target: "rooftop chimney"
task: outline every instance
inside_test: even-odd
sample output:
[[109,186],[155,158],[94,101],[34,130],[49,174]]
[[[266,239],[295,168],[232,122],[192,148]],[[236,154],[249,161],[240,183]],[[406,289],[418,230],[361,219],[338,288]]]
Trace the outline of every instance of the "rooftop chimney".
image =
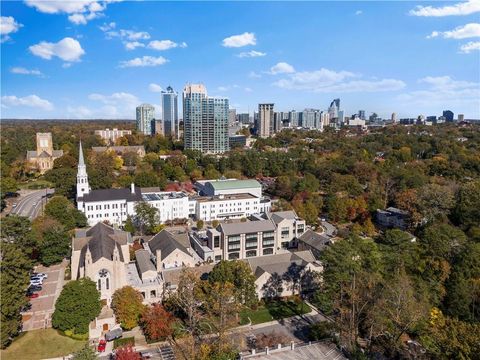
[[135,194],[135,186],[133,182],[131,184],[131,193],[134,194]]

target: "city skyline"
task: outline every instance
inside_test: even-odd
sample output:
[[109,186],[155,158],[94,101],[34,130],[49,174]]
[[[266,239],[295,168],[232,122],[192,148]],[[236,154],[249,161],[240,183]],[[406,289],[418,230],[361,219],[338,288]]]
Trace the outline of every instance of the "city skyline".
[[[287,2],[235,3],[164,3],[154,2],[132,3],[114,3],[99,1],[57,3],[28,0],[24,2],[2,2],[2,118],[89,118],[134,119],[137,105],[150,102],[161,115],[161,91],[170,86],[178,92],[188,83],[202,82],[209,90],[209,95],[229,98],[230,106],[239,113],[256,111],[259,103],[275,103],[275,111],[301,110],[308,108],[327,110],[332,99],[340,97],[346,117],[365,109],[367,118],[372,111],[387,119],[394,111],[398,118],[437,115],[448,109],[467,118],[480,118],[479,62],[480,58],[480,25],[478,21],[480,2],[340,2],[291,3]],[[207,15],[218,20],[213,23],[206,21]]]

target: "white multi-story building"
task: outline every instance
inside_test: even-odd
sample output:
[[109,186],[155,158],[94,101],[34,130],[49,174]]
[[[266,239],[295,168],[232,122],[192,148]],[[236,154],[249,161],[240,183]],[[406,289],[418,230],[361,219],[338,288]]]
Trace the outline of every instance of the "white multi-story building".
[[104,140],[112,144],[115,144],[116,140],[126,135],[131,135],[133,131],[129,130],[120,130],[116,128],[112,129],[108,129],[100,130],[95,130],[94,134],[99,136]]
[[195,214],[196,219],[207,221],[219,220],[238,219],[247,217],[262,212],[270,211],[271,205],[270,200],[260,198],[248,193],[239,193],[235,194],[197,197],[193,199],[196,201]]
[[136,124],[137,130],[145,135],[152,135],[152,122],[155,118],[155,109],[152,105],[144,103],[140,105],[136,108]]
[[107,222],[113,225],[121,225],[129,218],[135,216],[135,205],[140,202],[145,202],[158,210],[159,219],[162,223],[178,219],[186,219],[190,217],[206,221],[244,218],[257,213],[268,212],[272,209],[270,199],[262,197],[261,184],[254,180],[238,180],[234,179],[205,181],[198,185],[199,192],[207,196],[190,196],[183,192],[163,192],[157,188],[153,189],[149,188],[141,189],[132,183],[129,189],[111,189],[91,190],[88,181],[88,177],[81,144],[80,143],[77,179],[77,208],[84,213],[91,227],[99,222]]
[[187,194],[183,192],[160,192],[145,190],[142,189],[142,199],[158,210],[159,218],[162,223],[176,219],[187,219],[195,213],[195,201],[190,200]]

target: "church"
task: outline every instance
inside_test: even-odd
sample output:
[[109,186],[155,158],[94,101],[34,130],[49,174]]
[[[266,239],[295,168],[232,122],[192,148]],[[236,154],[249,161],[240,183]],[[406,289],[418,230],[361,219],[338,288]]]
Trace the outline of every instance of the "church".
[[63,156],[63,150],[54,150],[53,148],[52,133],[36,133],[36,141],[37,149],[32,151],[27,151],[27,160],[31,166],[35,168],[42,174],[49,170],[53,168],[54,160],[62,156]]

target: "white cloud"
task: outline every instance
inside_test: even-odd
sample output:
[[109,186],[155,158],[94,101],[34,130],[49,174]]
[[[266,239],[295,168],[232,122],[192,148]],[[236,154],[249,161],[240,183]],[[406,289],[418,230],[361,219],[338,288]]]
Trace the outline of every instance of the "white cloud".
[[102,13],[90,12],[92,13],[85,14],[79,13],[73,14],[68,16],[69,21],[77,25],[83,24],[81,25],[86,25],[88,21],[104,16]]
[[153,83],[152,83],[150,84],[149,85],[149,91],[154,92],[161,92],[163,90],[161,86],[157,84]]
[[89,0],[77,0],[73,1],[63,0],[25,0],[25,2],[28,6],[33,7],[39,12],[51,14],[59,14],[64,13],[69,15],[68,17],[69,21],[77,25],[81,24],[85,24],[90,20],[104,16],[103,12],[106,8],[108,3],[115,2],[110,0],[103,1]]
[[0,20],[0,31],[1,39],[0,41],[3,42],[9,40],[10,38],[9,34],[17,32],[23,25],[17,22],[14,18],[10,16],[6,17],[1,15]]
[[28,69],[21,67],[14,67],[10,69],[10,72],[16,74],[30,75],[43,76],[42,72],[36,69]]
[[480,50],[480,41],[474,42],[472,41],[465,44],[461,45],[460,50],[460,52],[466,54],[470,53],[474,51]]
[[355,12],[355,16],[356,14],[357,16],[363,14],[363,11],[362,10],[358,10]]
[[338,72],[323,68],[315,71],[295,72],[290,74],[285,78],[279,80],[274,83],[275,86],[286,89],[290,89],[303,90],[315,92],[335,92],[339,93],[354,92],[370,92],[391,91],[400,90],[406,86],[403,81],[394,79],[372,79],[374,80],[355,79],[361,76],[347,71],[340,71]]
[[222,40],[222,46],[227,47],[241,47],[249,45],[256,45],[256,42],[255,33],[246,32],[238,35],[234,35],[226,38]]
[[79,61],[81,57],[85,52],[78,41],[69,37],[67,37],[56,43],[52,43],[43,41],[38,44],[30,46],[29,50],[35,55],[48,60],[55,56],[65,61],[70,62],[75,61]]
[[480,23],[470,23],[463,26],[459,26],[452,30],[443,32],[433,31],[431,35],[427,36],[427,38],[433,38],[441,36],[441,37],[449,39],[463,39],[467,38],[480,37]]
[[244,90],[246,92],[253,92],[253,90],[251,88],[247,87],[245,87]]
[[455,15],[467,15],[475,13],[480,11],[480,1],[476,0],[467,0],[469,1],[462,2],[452,5],[447,5],[442,7],[422,6],[418,6],[414,9],[409,12],[409,14],[414,16],[433,17],[439,17]]
[[106,32],[115,29],[116,25],[116,23],[115,22],[111,22],[109,23],[105,23],[101,26],[99,26],[100,30],[104,32]]
[[123,92],[117,92],[109,95],[94,93],[88,95],[88,99],[95,102],[99,102],[103,105],[97,109],[91,110],[91,113],[98,118],[133,118],[135,115],[135,109],[141,102],[139,98],[131,93]]
[[291,65],[285,62],[280,62],[270,68],[270,73],[273,75],[285,73],[294,73],[295,71],[294,67]]
[[143,31],[139,31],[127,30],[121,29],[119,32],[120,37],[125,38],[132,41],[150,39],[150,34],[147,32]]
[[236,84],[232,85],[228,85],[222,86],[217,87],[217,91],[223,92],[230,91],[232,89],[236,89],[240,88],[240,86]]
[[2,96],[1,100],[2,106],[8,107],[15,106],[24,106],[36,108],[47,111],[51,111],[54,107],[52,103],[47,100],[43,99],[36,95],[31,95],[23,97],[19,97],[13,95],[9,96]]
[[261,78],[262,76],[262,75],[257,73],[254,71],[250,71],[248,75],[249,78]]
[[161,56],[157,57],[147,56],[143,56],[142,58],[138,57],[127,61],[123,61],[120,63],[120,67],[146,67],[157,66],[165,64],[168,60]]
[[478,112],[478,107],[480,95],[480,83],[456,80],[449,76],[439,76],[435,77],[429,76],[418,80],[418,83],[426,85],[426,89],[408,92],[398,96],[396,99],[404,104],[430,107],[437,106],[441,106],[445,108],[456,106],[477,108]]
[[173,48],[180,47],[184,48],[188,45],[184,42],[183,42],[179,44],[174,42],[170,40],[154,40],[149,42],[148,47],[148,48],[161,51],[166,50]]
[[137,41],[132,41],[134,42],[125,42],[124,44],[126,49],[129,50],[133,50],[137,48],[138,47],[145,47],[145,45],[144,44]]
[[237,55],[237,56],[241,58],[248,57],[262,57],[267,55],[266,53],[253,50],[252,50],[248,52],[242,52]]

